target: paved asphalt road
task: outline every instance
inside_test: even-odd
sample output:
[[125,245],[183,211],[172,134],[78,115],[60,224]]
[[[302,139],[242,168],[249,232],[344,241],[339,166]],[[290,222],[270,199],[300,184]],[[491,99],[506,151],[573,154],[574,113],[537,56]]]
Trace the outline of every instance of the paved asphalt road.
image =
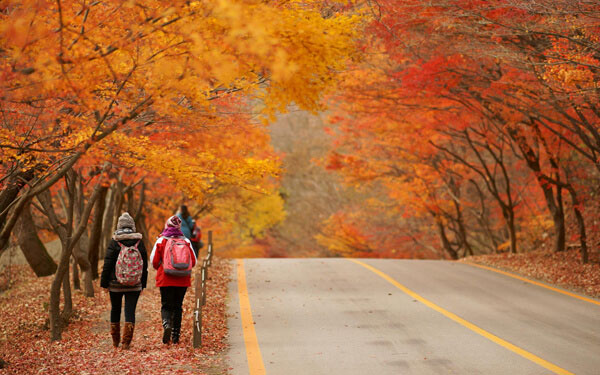
[[[240,304],[238,285],[239,266],[234,262],[234,279],[230,286],[230,344],[229,360],[232,374],[306,375],[469,374],[540,374],[565,373],[600,375],[600,306],[494,272],[455,262],[436,261],[367,259],[362,261],[375,268],[418,295],[409,295],[375,272],[347,259],[249,259],[242,262],[245,276],[254,329],[265,372],[249,370],[244,334]],[[483,335],[437,311],[420,300],[419,296],[485,331]],[[530,358],[539,358],[560,370],[549,370]],[[509,349],[490,339],[492,335],[515,346]]]

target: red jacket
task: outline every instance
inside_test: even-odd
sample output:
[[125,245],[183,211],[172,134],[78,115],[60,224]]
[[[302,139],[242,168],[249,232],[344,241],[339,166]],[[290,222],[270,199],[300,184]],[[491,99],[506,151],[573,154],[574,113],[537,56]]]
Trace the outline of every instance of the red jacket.
[[[168,238],[166,237],[159,237],[157,240],[152,250],[150,258],[153,267],[157,270],[156,279],[156,286],[159,287],[174,286],[183,287],[187,287],[191,286],[191,276],[184,276],[182,277],[166,275],[163,270],[162,260],[164,251]],[[196,263],[196,256],[193,250],[193,248],[189,240],[185,238],[186,242],[188,242],[192,260],[192,268]]]

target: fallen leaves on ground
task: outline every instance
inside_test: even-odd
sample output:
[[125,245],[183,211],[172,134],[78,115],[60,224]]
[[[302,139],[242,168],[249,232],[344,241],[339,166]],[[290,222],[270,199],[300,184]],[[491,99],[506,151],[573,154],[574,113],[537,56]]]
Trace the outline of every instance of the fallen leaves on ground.
[[600,253],[590,253],[590,262],[582,265],[580,253],[576,248],[563,252],[533,251],[535,252],[513,254],[509,253],[475,256],[466,258],[462,261],[468,261],[514,272],[527,277],[540,280],[595,297],[600,297]]
[[165,345],[161,343],[162,331],[160,316],[160,292],[154,285],[154,273],[152,269],[148,283],[148,288],[142,292],[137,309],[134,336],[130,350],[113,349],[109,331],[109,315],[110,305],[108,293],[98,287],[95,281],[95,297],[86,299],[80,291],[73,291],[74,314],[60,341],[54,342],[49,341],[48,318],[48,305],[50,285],[53,277],[36,278],[28,266],[17,266],[12,270],[15,277],[11,288],[0,295],[0,358],[6,362],[5,368],[0,370],[0,374],[146,374],[225,374],[227,366],[223,361],[223,353],[227,346],[226,296],[231,266],[227,260],[214,258],[208,273],[206,304],[203,309],[203,346],[198,349],[192,349],[192,318],[194,302],[194,288],[189,288],[184,301],[184,315],[182,324],[181,343],[177,345]]

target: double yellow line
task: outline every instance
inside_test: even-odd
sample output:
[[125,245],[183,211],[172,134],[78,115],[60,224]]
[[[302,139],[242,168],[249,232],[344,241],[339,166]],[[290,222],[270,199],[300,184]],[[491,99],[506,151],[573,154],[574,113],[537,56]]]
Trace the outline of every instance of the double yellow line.
[[427,306],[454,321],[480,335],[509,350],[559,375],[574,375],[574,374],[535,355],[521,348],[506,341],[444,309],[430,301],[422,297],[404,286],[383,272],[361,261],[353,259],[349,260],[366,268],[387,281],[413,298],[421,302]]
[[[495,335],[467,321],[426,299],[399,283],[391,277],[383,272],[361,261],[354,259],[349,260],[373,272],[411,297],[459,324],[503,347],[559,375],[574,375],[574,374],[523,349],[502,339]],[[237,270],[238,290],[242,325],[248,365],[250,375],[265,375],[266,373],[261,353],[256,334],[248,293],[243,260],[237,259]],[[596,301],[590,300],[589,301],[596,303]]]

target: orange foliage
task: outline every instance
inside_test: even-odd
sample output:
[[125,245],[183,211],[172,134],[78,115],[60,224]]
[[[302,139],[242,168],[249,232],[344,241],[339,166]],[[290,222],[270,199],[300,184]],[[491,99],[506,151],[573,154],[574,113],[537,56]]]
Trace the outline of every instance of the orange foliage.
[[[506,243],[515,252],[517,242],[527,249],[538,247],[554,225],[555,237],[561,231],[559,218],[564,216],[566,201],[577,214],[582,212],[582,198],[588,196],[599,169],[600,144],[589,140],[600,139],[597,92],[586,88],[595,86],[600,68],[594,52],[597,38],[593,18],[600,13],[599,5],[585,4],[586,13],[567,2],[552,5],[498,0],[487,2],[451,0],[430,4],[417,1],[400,2],[383,0],[372,10],[374,17],[362,41],[367,60],[345,74],[340,86],[340,94],[332,98],[336,111],[330,120],[335,140],[327,163],[330,169],[339,171],[347,182],[361,191],[384,192],[387,212],[402,212],[395,235],[400,236],[407,230],[413,235],[437,231],[442,248],[450,257],[463,256],[475,252],[493,252],[506,250]],[[377,233],[363,224],[361,234],[351,235],[356,241]],[[585,227],[581,224],[576,237],[585,253]],[[418,245],[424,250],[441,245],[430,241]],[[565,24],[557,20],[563,14],[573,14]],[[335,231],[328,226],[326,237],[336,238]],[[345,216],[353,217],[355,208],[349,207]],[[390,247],[377,247],[379,253],[389,252]],[[424,220],[430,224],[425,226],[413,225]],[[540,11],[552,8],[556,14]]]
[[[149,215],[156,229],[176,205],[162,206],[184,198],[230,211],[243,203],[272,195],[280,164],[270,148],[263,122],[292,103],[311,111],[319,110],[321,95],[330,89],[337,74],[355,54],[354,38],[361,18],[351,14],[329,13],[329,6],[320,2],[259,2],[248,0],[218,2],[160,1],[109,1],[86,3],[75,1],[9,1],[4,1],[0,13],[0,111],[2,115],[0,129],[1,187],[20,178],[19,173],[36,171],[32,186],[60,177],[70,168],[92,168],[106,161],[126,171],[123,181],[128,184],[144,178],[153,212]],[[240,199],[241,191],[254,191],[253,197]],[[1,228],[3,235],[11,228]]]

